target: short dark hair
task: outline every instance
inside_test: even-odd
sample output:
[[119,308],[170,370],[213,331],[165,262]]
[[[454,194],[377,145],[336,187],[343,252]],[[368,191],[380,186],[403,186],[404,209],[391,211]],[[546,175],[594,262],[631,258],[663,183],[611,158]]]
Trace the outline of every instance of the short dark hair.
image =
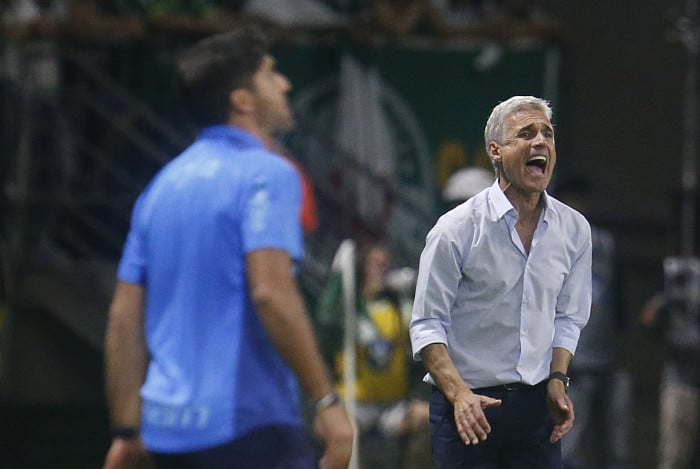
[[253,76],[260,66],[264,57],[268,54],[269,38],[256,26],[244,26],[228,32],[208,37],[196,43],[182,52],[177,59],[178,82],[184,105],[197,125],[201,127],[225,123],[229,116],[230,108],[228,97],[231,91],[238,88],[251,88],[253,84]]

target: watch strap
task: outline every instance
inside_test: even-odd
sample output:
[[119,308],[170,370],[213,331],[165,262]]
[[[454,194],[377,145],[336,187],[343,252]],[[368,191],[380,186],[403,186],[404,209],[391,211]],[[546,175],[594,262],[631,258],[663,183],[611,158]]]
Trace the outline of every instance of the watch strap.
[[140,427],[111,427],[110,432],[112,438],[117,439],[131,440],[139,437],[140,433]]
[[322,397],[313,403],[313,409],[315,413],[317,413],[330,407],[341,403],[342,401],[339,395],[336,391],[332,391]]
[[570,379],[565,373],[561,372],[552,372],[551,374],[550,372],[549,380],[556,379],[562,381],[566,390],[568,391],[569,386],[570,382]]

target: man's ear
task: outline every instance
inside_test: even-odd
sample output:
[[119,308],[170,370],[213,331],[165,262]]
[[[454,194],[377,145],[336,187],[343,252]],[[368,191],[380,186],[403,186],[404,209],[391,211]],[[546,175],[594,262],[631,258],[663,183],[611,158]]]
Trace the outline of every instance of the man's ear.
[[491,141],[488,145],[488,155],[491,160],[495,162],[500,162],[501,160],[500,147],[496,142]]
[[230,92],[229,97],[229,102],[232,109],[236,112],[246,114],[251,113],[254,109],[254,101],[252,93],[248,90],[244,88],[236,88]]

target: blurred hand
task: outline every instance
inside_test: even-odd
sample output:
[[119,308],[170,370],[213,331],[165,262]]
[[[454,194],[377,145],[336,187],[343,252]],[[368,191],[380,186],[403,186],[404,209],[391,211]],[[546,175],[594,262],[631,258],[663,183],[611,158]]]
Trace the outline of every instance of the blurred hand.
[[140,438],[128,439],[116,438],[112,443],[106,457],[103,469],[153,469],[153,465],[150,456],[143,446]]
[[318,412],[314,419],[314,427],[316,434],[325,442],[325,450],[320,462],[320,469],[346,469],[350,461],[353,446],[354,430],[343,405],[334,405]]
[[429,432],[429,409],[430,405],[429,402],[421,400],[413,400],[410,404],[409,410],[399,430],[401,434],[414,432],[417,431],[421,431],[427,428]]

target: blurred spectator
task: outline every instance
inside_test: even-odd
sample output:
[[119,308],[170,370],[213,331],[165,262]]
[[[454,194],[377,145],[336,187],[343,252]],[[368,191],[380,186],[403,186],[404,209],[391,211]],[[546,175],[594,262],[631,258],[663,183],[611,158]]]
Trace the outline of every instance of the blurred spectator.
[[494,11],[494,1],[474,0],[430,0],[432,6],[438,17],[442,19],[446,27],[455,29],[473,27],[481,23],[485,17],[489,17]]
[[12,249],[13,254],[22,255],[25,249],[37,246],[42,249],[27,252],[39,253],[43,262],[48,251],[55,252],[58,231],[64,231],[65,224],[61,217],[63,207],[70,202],[81,167],[76,140],[85,128],[75,129],[74,108],[67,108],[65,100],[66,84],[64,75],[68,48],[64,48],[65,39],[82,39],[86,37],[104,39],[136,37],[144,33],[143,23],[134,15],[128,15],[118,9],[113,2],[90,0],[11,0],[6,3],[2,15],[2,29],[5,40],[2,55],[3,84],[2,93],[3,115],[12,117],[3,120],[2,144],[6,154],[3,171],[11,200],[9,214],[16,234]]
[[108,38],[115,39],[121,38],[126,39],[142,37],[145,32],[145,26],[142,20],[133,8],[129,9],[121,5],[119,0],[104,1],[90,0],[67,0],[68,12],[64,34],[75,37],[83,38],[89,36],[104,39]]
[[375,25],[377,33],[385,35],[392,38],[397,38],[421,32],[431,32],[432,22],[432,10],[428,0],[376,0],[372,3],[371,10],[372,20]]
[[167,15],[177,13],[186,13],[195,16],[203,15],[209,13],[214,7],[214,1],[210,0],[137,0],[137,2],[149,16]]
[[517,22],[533,24],[539,23],[549,19],[549,14],[542,4],[541,0],[501,0],[496,3],[496,8],[500,9],[502,15],[512,22]]
[[344,26],[347,21],[346,17],[321,1],[317,0],[247,0],[242,7],[242,13],[264,20],[276,25],[291,28],[330,28]]
[[[576,353],[569,367],[569,375],[572,381],[569,393],[576,409],[576,422],[572,429],[562,440],[562,453],[565,469],[583,469],[587,467],[606,469],[624,469],[628,467],[631,393],[632,381],[629,373],[618,366],[617,351],[620,337],[626,325],[618,299],[615,264],[616,260],[614,238],[609,231],[591,223],[592,239],[592,301],[590,318],[580,337]],[[586,216],[589,215],[592,185],[585,176],[573,174],[563,178],[556,188],[557,198]],[[593,458],[592,466],[584,463],[586,453]],[[585,446],[583,441],[591,441],[590,446]],[[588,440],[584,439],[584,435],[590,436]]]
[[[356,262],[357,295],[356,376],[356,424],[358,429],[360,464],[363,469],[405,469],[432,468],[429,445],[428,405],[426,401],[409,397],[411,363],[406,320],[402,316],[399,295],[387,287],[386,276],[390,266],[389,250],[381,244],[370,243],[359,247]],[[344,305],[343,287],[340,275],[333,273],[320,297],[316,316],[319,341],[324,355],[335,371],[339,390],[345,392],[343,369]]]
[[437,33],[444,36],[485,36],[494,37],[535,36],[549,36],[558,32],[558,25],[550,17],[540,0],[430,0],[434,11],[433,24]]
[[505,32],[506,35],[517,36],[529,36],[546,38],[557,37],[561,32],[561,28],[559,22],[554,18],[550,14],[543,4],[542,0],[502,0],[503,8],[503,14],[506,28],[510,29],[510,32]]
[[4,84],[3,111],[14,110],[13,118],[3,123],[11,129],[3,134],[3,148],[7,151],[9,172],[5,173],[13,204],[18,209],[11,221],[19,234],[10,250],[20,256],[24,249],[37,244],[48,245],[55,226],[57,212],[55,203],[67,196],[68,183],[74,167],[71,131],[67,125],[60,100],[61,84],[61,60],[57,43],[52,36],[56,34],[68,18],[65,1],[38,2],[31,0],[14,0],[9,2],[2,15],[2,26],[5,39],[2,60],[3,80]]
[[693,257],[667,257],[664,261],[665,290],[655,295],[645,303],[640,312],[641,324],[653,332],[655,337],[662,340],[665,348],[659,398],[659,454],[658,469],[688,469],[698,467],[698,448],[700,401],[700,328],[700,259]]
[[244,0],[120,0],[131,4],[132,8],[139,11],[142,16],[149,24],[153,28],[160,31],[201,34],[226,31],[236,26],[240,21],[239,12]]
[[303,230],[305,235],[313,234],[317,230],[319,225],[316,200],[316,196],[312,180],[300,162],[293,156],[291,152],[276,139],[272,139],[271,141],[266,143],[269,150],[283,157],[291,163],[297,171],[300,177],[302,192],[302,196],[300,217]]
[[478,167],[466,167],[458,170],[451,174],[446,182],[442,192],[442,198],[448,210],[457,206],[488,187],[493,184],[495,177],[493,171]]

